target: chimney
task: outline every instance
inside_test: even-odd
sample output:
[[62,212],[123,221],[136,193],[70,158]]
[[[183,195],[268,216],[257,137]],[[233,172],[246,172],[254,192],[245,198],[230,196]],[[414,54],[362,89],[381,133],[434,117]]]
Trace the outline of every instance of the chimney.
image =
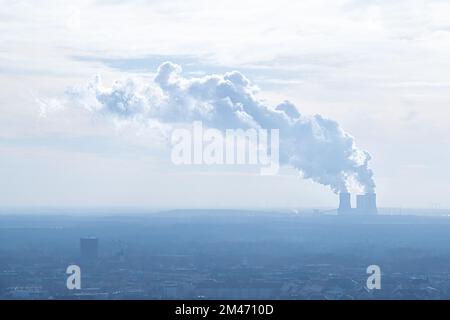
[[349,213],[351,212],[351,208],[350,193],[346,192],[341,192],[339,195],[340,202],[339,203],[338,214],[344,214]]

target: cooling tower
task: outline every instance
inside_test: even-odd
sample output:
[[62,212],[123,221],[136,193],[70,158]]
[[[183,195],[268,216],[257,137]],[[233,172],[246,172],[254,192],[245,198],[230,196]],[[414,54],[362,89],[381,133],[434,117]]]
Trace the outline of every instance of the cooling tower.
[[356,207],[357,211],[363,213],[366,209],[366,199],[365,195],[357,195],[356,202]]
[[351,208],[350,193],[344,192],[343,192],[339,194],[340,201],[339,204],[338,213],[341,214],[351,213]]
[[357,195],[357,207],[356,209],[358,213],[363,214],[376,214],[377,212],[376,199],[376,194],[374,193],[370,193],[362,195]]

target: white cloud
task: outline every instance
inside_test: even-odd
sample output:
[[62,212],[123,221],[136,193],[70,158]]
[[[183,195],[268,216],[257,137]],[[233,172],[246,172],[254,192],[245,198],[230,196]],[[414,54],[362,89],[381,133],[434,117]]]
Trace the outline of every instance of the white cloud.
[[[24,1],[0,0],[0,100],[0,138],[48,134],[52,132],[71,135],[75,132],[91,132],[92,127],[81,119],[63,124],[50,120],[38,120],[40,111],[35,97],[59,95],[69,85],[80,82],[93,74],[102,73],[106,87],[111,87],[112,80],[125,76],[127,72],[102,63],[101,59],[111,58],[123,60],[153,56],[185,56],[194,57],[187,67],[195,71],[194,63],[211,68],[202,74],[236,69],[243,70],[262,90],[261,97],[274,104],[285,99],[293,101],[305,113],[321,113],[335,119],[358,138],[358,145],[371,150],[382,202],[384,198],[394,205],[396,194],[422,201],[421,190],[433,190],[433,185],[439,185],[442,190],[448,189],[450,180],[445,175],[450,151],[450,92],[447,87],[450,70],[450,2],[437,0],[371,1],[348,0],[330,1],[204,1],[107,1],[81,0],[76,3],[52,0]],[[410,163],[431,163],[422,176],[412,170],[405,173],[395,168]],[[405,192],[411,180],[424,182],[424,188],[415,188],[410,195]],[[152,66],[143,64],[141,70],[151,71]],[[55,105],[47,100],[45,110]],[[74,59],[75,55],[94,59]],[[426,199],[434,197],[430,191]]]

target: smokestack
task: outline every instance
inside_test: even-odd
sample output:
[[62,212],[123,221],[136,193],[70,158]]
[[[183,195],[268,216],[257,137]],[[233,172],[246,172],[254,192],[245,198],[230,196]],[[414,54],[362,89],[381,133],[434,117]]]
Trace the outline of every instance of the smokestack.
[[343,214],[350,213],[351,209],[350,193],[346,192],[341,192],[339,195],[340,200],[339,205],[338,212],[339,214]]
[[377,214],[376,198],[376,194],[374,193],[370,193],[362,195],[357,195],[357,209],[358,213],[367,214]]

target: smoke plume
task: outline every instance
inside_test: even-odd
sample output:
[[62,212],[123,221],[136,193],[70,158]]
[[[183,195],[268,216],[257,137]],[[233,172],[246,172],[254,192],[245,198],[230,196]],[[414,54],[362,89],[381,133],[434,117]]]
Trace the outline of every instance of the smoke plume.
[[100,77],[81,88],[70,89],[67,93],[71,101],[82,105],[93,112],[105,113],[123,119],[133,119],[141,121],[156,121],[167,124],[201,121],[207,126],[220,129],[249,128],[280,129],[280,163],[286,165],[293,166],[306,178],[330,187],[335,192],[346,191],[351,181],[355,182],[366,192],[374,192],[373,171],[369,168],[370,154],[357,148],[353,137],[342,129],[337,122],[318,115],[304,115],[299,112],[296,106],[287,101],[281,103],[273,109],[257,98],[258,89],[243,75],[236,71],[189,78],[183,76],[181,67],[170,62],[166,62],[159,66],[153,81],[146,82],[132,79],[118,81],[111,87],[103,86]]

